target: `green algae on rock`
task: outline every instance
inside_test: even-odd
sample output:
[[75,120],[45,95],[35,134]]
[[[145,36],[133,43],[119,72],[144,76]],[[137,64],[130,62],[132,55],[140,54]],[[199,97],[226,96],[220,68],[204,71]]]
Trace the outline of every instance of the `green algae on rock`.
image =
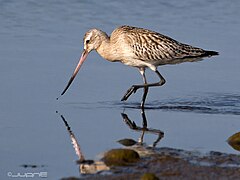
[[130,149],[112,149],[104,154],[103,161],[107,164],[105,165],[112,166],[126,166],[132,163],[133,163],[137,162],[140,158],[139,154],[135,151]]
[[123,139],[116,141],[119,143],[125,146],[132,146],[138,143],[135,141],[136,140],[125,138],[127,139]]
[[151,173],[146,173],[141,176],[141,180],[159,180],[159,179],[155,174]]
[[236,133],[230,137],[229,137],[227,141],[230,146],[234,149],[238,151],[240,151],[240,132]]

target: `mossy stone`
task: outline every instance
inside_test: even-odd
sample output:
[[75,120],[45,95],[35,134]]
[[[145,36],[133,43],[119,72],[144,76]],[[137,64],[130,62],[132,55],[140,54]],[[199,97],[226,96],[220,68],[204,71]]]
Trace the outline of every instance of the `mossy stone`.
[[230,137],[229,137],[227,141],[228,141],[228,144],[232,146],[232,148],[236,149],[234,150],[240,151],[240,132],[239,132],[237,133],[236,133]]
[[145,173],[141,178],[141,180],[159,180],[159,179],[158,176],[157,178],[155,174],[151,173]]
[[130,164],[131,163],[137,162],[140,158],[139,154],[135,151],[130,149],[113,149],[105,153],[103,160],[106,164],[106,165],[111,166],[125,166]]
[[128,139],[126,138],[127,139],[122,139],[118,141],[116,141],[125,146],[132,146],[136,144],[137,142],[136,141],[132,139]]

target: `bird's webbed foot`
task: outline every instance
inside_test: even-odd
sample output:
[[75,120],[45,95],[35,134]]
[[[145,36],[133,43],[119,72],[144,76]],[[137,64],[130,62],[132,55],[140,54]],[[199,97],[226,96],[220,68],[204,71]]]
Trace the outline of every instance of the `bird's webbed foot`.
[[137,91],[139,87],[134,85],[130,87],[125,94],[121,100],[122,101],[126,101],[131,95]]

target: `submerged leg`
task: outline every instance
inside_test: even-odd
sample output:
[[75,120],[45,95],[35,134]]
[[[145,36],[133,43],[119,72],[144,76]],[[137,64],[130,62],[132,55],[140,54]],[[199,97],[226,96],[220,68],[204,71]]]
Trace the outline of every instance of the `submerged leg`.
[[156,83],[152,83],[146,84],[148,83],[141,85],[132,85],[131,88],[129,88],[121,100],[121,101],[125,101],[129,98],[131,94],[136,92],[139,88],[147,88],[145,87],[149,88],[147,87],[162,86],[164,83],[165,85],[166,80],[163,77],[158,71],[157,69],[155,72],[158,76],[160,79],[160,81]]
[[[141,108],[144,109],[144,106],[148,91],[149,88],[147,86],[145,87],[144,88],[141,104]],[[145,75],[145,68],[139,68],[139,70],[143,78],[144,85],[145,84],[147,84],[146,76]]]

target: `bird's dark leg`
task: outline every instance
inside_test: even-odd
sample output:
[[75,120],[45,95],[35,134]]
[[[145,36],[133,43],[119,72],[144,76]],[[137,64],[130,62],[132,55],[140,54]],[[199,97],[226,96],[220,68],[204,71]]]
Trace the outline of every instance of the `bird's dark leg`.
[[[144,106],[148,91],[149,88],[147,86],[145,87],[144,88],[141,104],[141,107],[144,111]],[[145,74],[145,68],[139,68],[139,70],[143,78],[144,85],[145,84],[147,84],[147,82]]]
[[142,119],[142,124],[143,128],[145,128],[146,130],[147,126],[147,118],[146,117],[144,107],[141,111]]
[[157,69],[155,72],[158,76],[160,79],[160,81],[156,83],[152,83],[146,84],[148,83],[141,85],[132,85],[131,88],[129,88],[121,100],[121,101],[125,101],[129,98],[131,94],[136,92],[139,88],[144,88],[148,87],[161,86],[164,84],[165,84],[166,80],[163,77],[158,71]]

